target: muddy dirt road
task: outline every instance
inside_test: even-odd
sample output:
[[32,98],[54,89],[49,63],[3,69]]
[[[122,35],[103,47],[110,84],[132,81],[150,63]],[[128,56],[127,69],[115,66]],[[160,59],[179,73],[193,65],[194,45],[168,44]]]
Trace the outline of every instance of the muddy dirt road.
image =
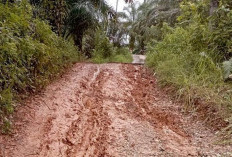
[[229,151],[232,150],[230,146],[217,146],[212,144],[216,137],[213,131],[208,130],[199,122],[194,121],[191,117],[183,114],[180,107],[174,103],[163,93],[157,89],[156,80],[149,73],[146,69],[141,66],[118,64],[104,64],[100,65],[92,64],[77,64],[59,79],[50,84],[43,92],[27,100],[26,105],[19,107],[16,113],[14,134],[11,136],[0,136],[1,151],[0,154],[5,157],[144,157],[161,156],[165,157],[210,156],[216,156],[220,154],[229,155]]

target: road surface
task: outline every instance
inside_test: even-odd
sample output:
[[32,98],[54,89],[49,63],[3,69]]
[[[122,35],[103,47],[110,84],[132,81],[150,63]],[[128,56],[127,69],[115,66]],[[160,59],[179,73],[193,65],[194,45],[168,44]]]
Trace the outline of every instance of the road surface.
[[177,157],[200,156],[215,156],[219,154],[225,154],[232,150],[230,146],[217,146],[212,144],[216,138],[215,132],[204,127],[202,122],[195,121],[192,117],[182,113],[181,107],[170,100],[166,94],[158,89],[156,80],[150,72],[141,65],[119,64],[92,64],[80,63],[74,65],[70,70],[59,79],[50,84],[46,89],[39,94],[30,97],[22,106],[17,109],[14,119],[14,133],[10,136],[0,136],[0,155],[6,157],[156,157]]

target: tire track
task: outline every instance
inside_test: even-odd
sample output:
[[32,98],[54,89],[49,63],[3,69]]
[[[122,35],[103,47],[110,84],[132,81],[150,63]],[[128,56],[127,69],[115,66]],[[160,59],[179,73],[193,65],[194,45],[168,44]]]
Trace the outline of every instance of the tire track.
[[14,118],[14,134],[11,136],[0,136],[0,154],[4,157],[149,157],[160,156],[167,157],[208,156],[226,156],[232,150],[231,146],[215,146],[213,143],[216,137],[214,132],[204,127],[201,122],[196,122],[189,116],[183,114],[180,107],[174,103],[161,91],[157,87],[156,79],[142,66],[119,64],[104,64],[100,65],[83,63],[77,64],[59,79],[50,84],[43,92],[32,97],[26,101],[24,106],[19,107]]
[[86,92],[82,95],[84,107],[79,114],[79,119],[73,122],[67,134],[66,142],[69,146],[66,152],[67,156],[71,157],[82,156],[111,156],[106,152],[107,146],[106,141],[108,128],[111,122],[106,112],[101,104],[103,103],[102,98],[102,94],[101,92],[102,84],[109,78],[104,76],[105,70],[99,70],[99,67],[96,73],[95,73],[93,78],[85,89],[89,90],[79,89]]

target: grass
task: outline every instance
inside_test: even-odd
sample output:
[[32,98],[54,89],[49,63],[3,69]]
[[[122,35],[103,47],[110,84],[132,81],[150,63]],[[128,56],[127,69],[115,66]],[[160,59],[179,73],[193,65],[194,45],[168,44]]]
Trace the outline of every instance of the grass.
[[124,63],[131,63],[133,59],[131,54],[128,48],[124,47],[119,47],[121,48],[115,47],[114,47],[112,43],[109,40],[105,33],[99,30],[99,31],[96,32],[95,43],[95,48],[93,51],[93,56],[91,60],[92,62],[100,64],[101,63],[113,62]]
[[162,42],[151,43],[148,49],[148,53],[146,63],[147,66],[154,70],[155,73],[161,87],[169,87],[171,94],[183,103],[186,111],[198,113],[198,117],[206,122],[208,126],[221,130],[221,135],[223,138],[223,143],[232,143],[231,139],[232,131],[232,84],[224,82],[223,71],[220,64],[216,63],[211,55],[204,49],[197,50],[192,44],[189,36],[191,36],[190,31],[179,27],[175,29],[172,33],[167,34]]

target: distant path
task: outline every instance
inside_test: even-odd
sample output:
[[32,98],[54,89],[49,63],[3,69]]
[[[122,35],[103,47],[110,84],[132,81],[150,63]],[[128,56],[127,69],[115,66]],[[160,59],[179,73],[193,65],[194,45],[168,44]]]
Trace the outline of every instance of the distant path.
[[145,62],[146,56],[144,55],[133,55],[133,62],[131,63],[136,64],[144,64]]
[[13,136],[0,136],[0,156],[7,157],[190,157],[197,156],[202,157],[207,156],[211,157],[226,153],[232,150],[230,146],[218,146],[212,145],[216,137],[214,132],[207,129],[203,126],[201,122],[196,122],[193,118],[182,113],[181,107],[173,102],[161,91],[157,87],[157,83],[155,79],[143,66],[127,64],[100,64],[102,65],[81,63],[73,66],[68,72],[59,79],[50,84],[43,92],[28,99],[24,106],[19,107],[15,115],[14,130]]

